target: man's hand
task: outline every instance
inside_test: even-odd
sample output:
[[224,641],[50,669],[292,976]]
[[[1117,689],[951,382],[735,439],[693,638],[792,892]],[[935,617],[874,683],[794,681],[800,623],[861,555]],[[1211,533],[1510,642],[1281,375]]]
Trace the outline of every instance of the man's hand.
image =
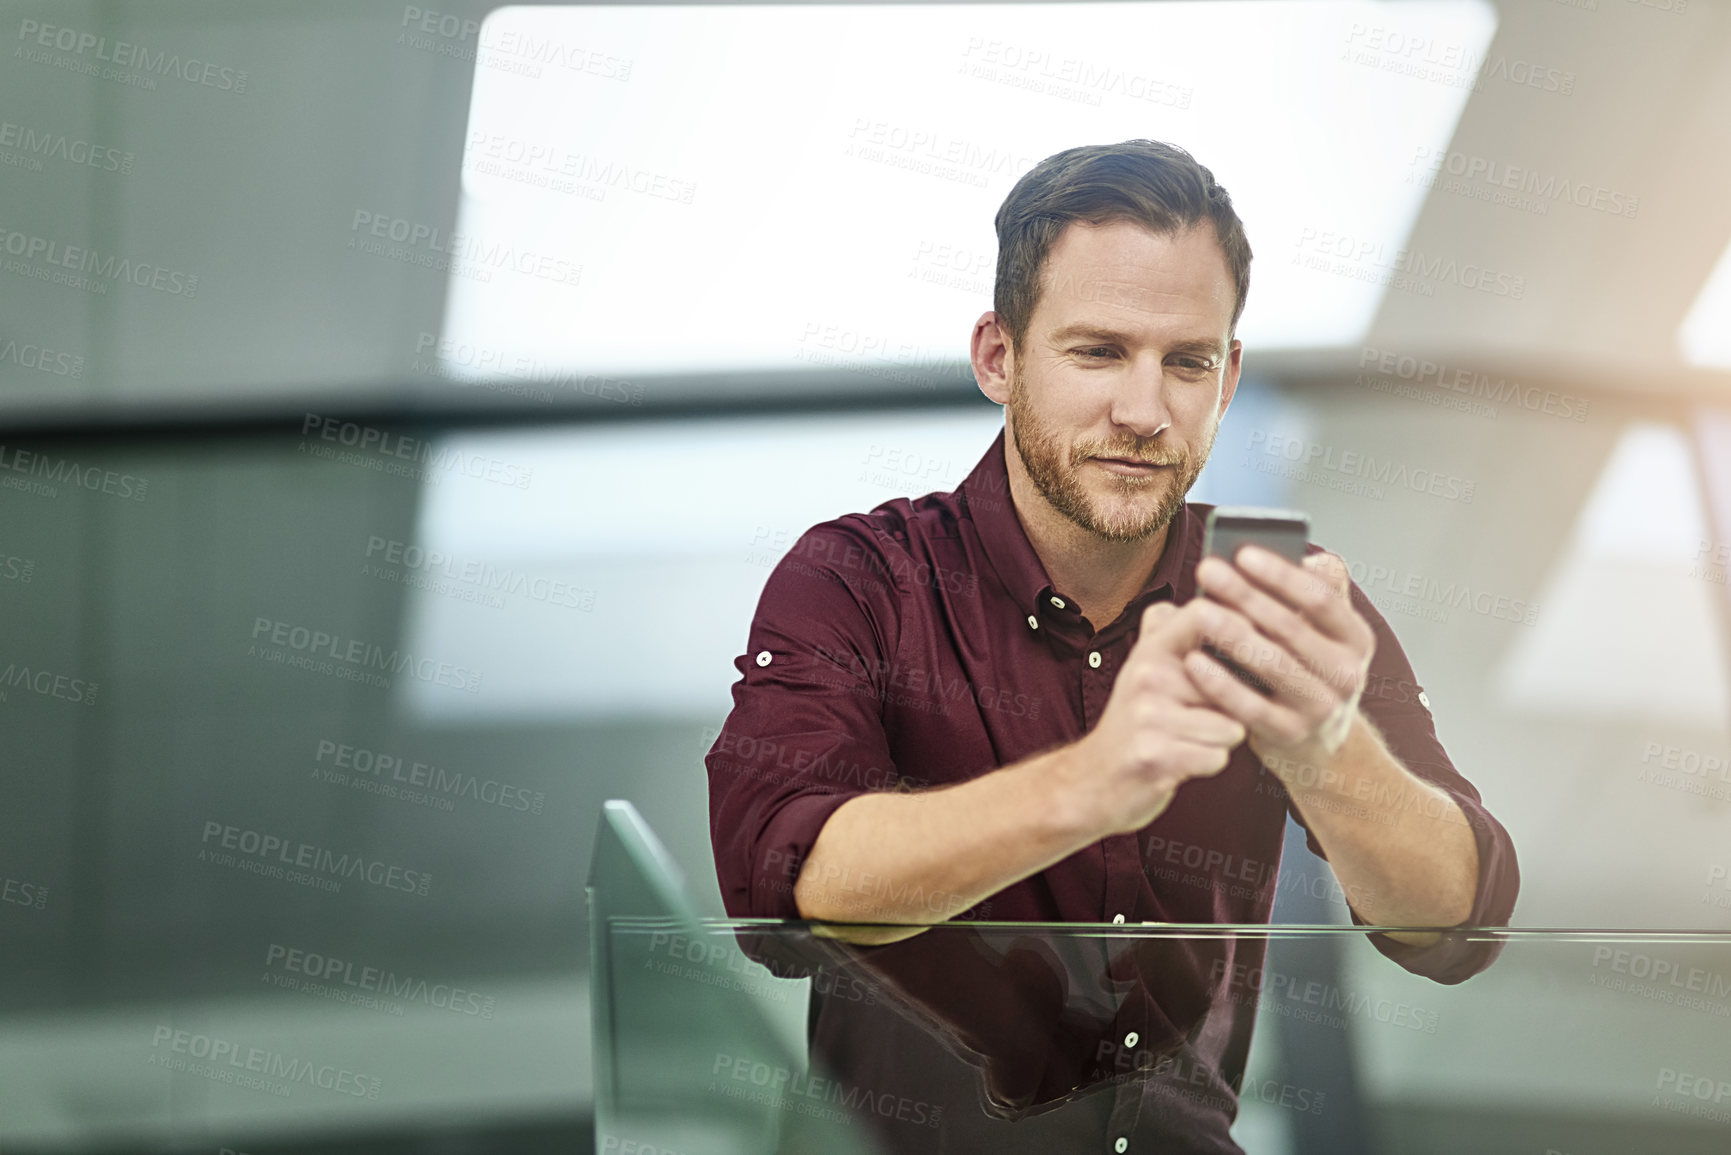
[[1204,558],[1196,572],[1204,597],[1193,601],[1205,639],[1237,664],[1262,678],[1274,691],[1267,697],[1244,685],[1218,661],[1197,649],[1185,655],[1184,664],[1197,690],[1210,705],[1247,727],[1252,748],[1274,774],[1297,765],[1325,766],[1346,741],[1356,715],[1376,642],[1371,627],[1351,605],[1349,578],[1343,561],[1329,553],[1312,554],[1299,566],[1259,546],[1242,546],[1234,567],[1219,558]]
[[[1478,846],[1464,813],[1444,790],[1406,770],[1358,708],[1375,646],[1375,632],[1350,603],[1350,581],[1341,560],[1326,553],[1311,554],[1300,567],[1266,550],[1247,545],[1238,551],[1236,568],[1215,557],[1202,560],[1196,573],[1203,593],[1184,608],[1196,608],[1207,641],[1274,689],[1267,698],[1238,681],[1222,664],[1199,650],[1188,654],[1184,663],[1202,697],[1246,726],[1251,747],[1287,789],[1347,893],[1359,892],[1352,908],[1367,923],[1423,927],[1459,925],[1471,916],[1479,873]],[[1434,931],[1393,931],[1391,939],[1421,948],[1439,941]]]
[[1076,757],[1070,760],[1070,795],[1081,809],[1080,823],[1103,836],[1140,830],[1165,810],[1178,786],[1192,777],[1216,775],[1226,766],[1233,748],[1246,739],[1246,727],[1213,706],[1198,692],[1185,668],[1185,656],[1202,643],[1203,623],[1198,599],[1180,610],[1166,601],[1149,606],[1142,616],[1139,635],[1115,681],[1107,703],[1095,728],[1076,743]]

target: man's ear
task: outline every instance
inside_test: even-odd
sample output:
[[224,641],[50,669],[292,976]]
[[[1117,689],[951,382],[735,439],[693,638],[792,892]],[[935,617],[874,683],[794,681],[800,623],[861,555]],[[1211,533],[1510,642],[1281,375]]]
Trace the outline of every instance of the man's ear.
[[1222,380],[1221,401],[1217,417],[1223,417],[1236,391],[1240,377],[1242,365],[1242,341],[1233,338],[1230,343],[1228,358]]
[[993,403],[1007,406],[1010,396],[1010,376],[1014,366],[1014,353],[1010,345],[1009,335],[995,312],[987,311],[977,321],[970,339],[970,359],[978,387]]

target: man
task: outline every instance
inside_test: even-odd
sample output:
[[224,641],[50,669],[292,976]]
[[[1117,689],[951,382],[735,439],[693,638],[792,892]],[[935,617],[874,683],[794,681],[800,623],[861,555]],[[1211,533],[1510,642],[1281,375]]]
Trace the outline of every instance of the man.
[[[1335,872],[1357,923],[1438,928],[1507,923],[1519,884],[1512,841],[1444,754],[1413,672],[1391,631],[1333,555],[1314,550],[1302,566],[1248,547],[1232,563],[1200,559],[1201,513],[1185,503],[1240,378],[1242,344],[1233,336],[1248,293],[1250,249],[1226,191],[1181,148],[1131,140],[1058,152],[1023,176],[999,210],[995,306],[975,323],[970,356],[982,392],[1006,407],[1005,430],[959,489],[841,517],[808,530],[770,577],[752,624],[730,718],[709,754],[712,836],[722,894],[730,915],[883,924],[935,923],[958,918],[1049,921],[1267,923],[1286,813],[1290,810]],[[1148,1132],[1150,1113],[1123,1086],[1101,1108],[1088,1149],[1148,1149],[1139,1136],[1192,1130],[1193,1150],[1237,1150],[1225,1136],[1248,1045],[1250,1013],[1241,1006],[1205,1052],[1217,1075],[1219,1107]],[[1490,965],[1498,944],[1432,930],[1373,934],[1376,947],[1408,970],[1453,984]],[[813,1044],[890,1080],[855,1034],[876,1029],[815,998]],[[1202,983],[1257,971],[1263,944],[1248,940],[1191,978]],[[850,941],[881,946],[919,933],[914,928],[849,931]],[[1225,653],[1273,689],[1264,697],[1207,652]],[[1133,1042],[1147,1032],[1108,1015],[1101,1030]]]

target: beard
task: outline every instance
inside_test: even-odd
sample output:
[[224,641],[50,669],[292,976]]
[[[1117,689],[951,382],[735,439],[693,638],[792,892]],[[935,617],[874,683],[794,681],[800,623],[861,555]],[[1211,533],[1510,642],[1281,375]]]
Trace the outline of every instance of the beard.
[[[1218,425],[1210,426],[1199,456],[1159,445],[1152,439],[1113,444],[1080,442],[1065,446],[1059,434],[1035,414],[1019,368],[1010,377],[1010,424],[1016,448],[1035,487],[1054,509],[1084,530],[1110,543],[1144,542],[1164,530],[1183,505],[1211,451]],[[1096,501],[1081,478],[1085,461],[1103,456],[1174,467],[1170,470],[1140,478],[1101,471],[1112,494],[1108,500]]]

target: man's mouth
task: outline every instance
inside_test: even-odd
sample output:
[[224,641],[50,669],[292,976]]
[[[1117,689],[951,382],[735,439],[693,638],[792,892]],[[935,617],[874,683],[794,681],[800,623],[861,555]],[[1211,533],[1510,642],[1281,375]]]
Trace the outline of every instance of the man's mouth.
[[1168,463],[1152,462],[1139,459],[1106,457],[1091,458],[1112,471],[1128,474],[1149,474],[1159,469],[1169,467]]

